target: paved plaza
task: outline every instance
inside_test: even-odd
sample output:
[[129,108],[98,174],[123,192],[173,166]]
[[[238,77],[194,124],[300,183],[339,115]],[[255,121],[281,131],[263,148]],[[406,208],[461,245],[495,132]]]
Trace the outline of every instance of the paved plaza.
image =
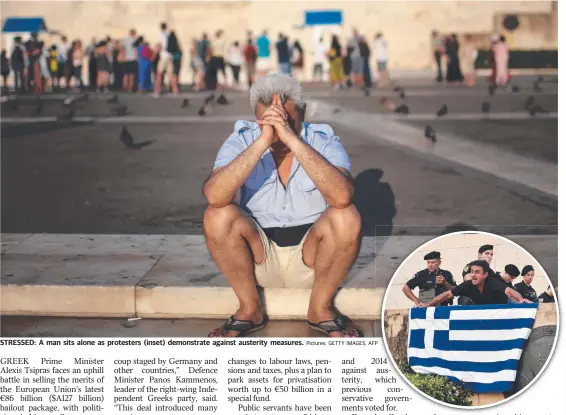
[[[453,230],[474,229],[519,238],[536,234],[546,247],[539,260],[552,280],[556,282],[557,264],[556,246],[548,252],[548,241],[556,241],[557,229],[558,96],[556,77],[545,77],[538,92],[532,88],[536,77],[514,78],[518,92],[498,90],[490,97],[485,79],[480,78],[476,87],[436,85],[428,80],[398,80],[406,95],[404,101],[393,88],[371,89],[369,97],[359,90],[335,91],[324,85],[306,85],[305,94],[308,104],[307,122],[330,124],[350,155],[356,191],[355,204],[362,215],[365,238],[378,236],[374,255],[377,259],[388,238],[431,238]],[[196,115],[208,93],[183,93],[178,97],[159,97],[119,94],[119,103],[107,103],[112,94],[89,94],[88,101],[79,95],[51,94],[44,96],[40,113],[34,97],[3,99],[1,128],[2,174],[2,201],[1,224],[3,234],[97,234],[202,235],[202,219],[206,204],[201,188],[211,170],[217,152],[238,119],[254,120],[245,91],[226,91],[229,105],[214,105],[205,116]],[[51,318],[4,317],[2,335],[49,335],[68,332]],[[141,150],[127,149],[118,138],[124,125],[137,142],[152,141]],[[410,114],[394,114],[379,102],[384,96],[398,105],[407,104]],[[85,326],[68,323],[76,335],[94,335],[98,323]],[[545,112],[532,116],[523,105],[531,95]],[[394,252],[395,265],[404,259],[415,247],[408,243]],[[57,120],[69,113],[62,103],[72,96],[76,110],[72,120]],[[214,320],[195,321],[198,335],[219,323]],[[437,142],[433,145],[423,136],[426,125],[436,130]],[[449,113],[439,118],[435,112],[445,103]],[[113,111],[122,104],[128,106],[123,117]],[[481,113],[482,102],[490,102],[490,113]],[[271,334],[286,336],[287,325]],[[184,98],[189,100],[188,108],[180,108]],[[365,264],[379,269],[380,263]],[[174,319],[162,324],[175,324]]]

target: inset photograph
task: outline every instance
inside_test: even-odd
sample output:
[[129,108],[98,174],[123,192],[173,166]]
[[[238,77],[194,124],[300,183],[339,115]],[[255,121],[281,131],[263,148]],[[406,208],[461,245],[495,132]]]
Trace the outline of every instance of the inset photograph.
[[542,374],[552,355],[556,342],[559,323],[556,288],[537,260],[523,248],[512,241],[498,235],[481,232],[458,232],[438,237],[422,245],[404,260],[394,274],[386,291],[382,311],[382,328],[390,358],[407,382],[420,393],[439,403],[455,407],[483,408],[498,404],[523,392]]

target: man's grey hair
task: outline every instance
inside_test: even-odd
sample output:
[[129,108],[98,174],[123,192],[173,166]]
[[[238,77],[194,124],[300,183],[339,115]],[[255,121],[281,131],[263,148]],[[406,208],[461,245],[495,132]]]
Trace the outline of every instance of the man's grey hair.
[[258,104],[271,105],[274,94],[280,94],[281,98],[284,103],[289,100],[293,101],[297,109],[301,111],[305,111],[306,103],[303,97],[301,84],[292,76],[280,73],[273,73],[258,79],[252,86],[250,90],[250,104],[255,113]]

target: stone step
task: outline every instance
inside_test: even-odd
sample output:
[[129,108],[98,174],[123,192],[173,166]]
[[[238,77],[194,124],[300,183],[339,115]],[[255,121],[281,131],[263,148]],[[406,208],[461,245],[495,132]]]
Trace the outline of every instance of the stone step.
[[[102,235],[54,234],[2,234],[2,259],[0,301],[0,313],[7,315],[31,315],[81,317],[203,318],[227,318],[238,308],[238,302],[232,290],[209,256],[203,235]],[[372,320],[380,318],[382,300],[390,279],[405,258],[435,235],[364,237],[359,256],[335,298],[335,306],[351,319]],[[310,289],[273,288],[262,290],[270,319],[300,320],[305,318],[310,294]],[[532,253],[539,261],[555,285],[557,272],[556,235],[540,236],[517,235],[510,238]]]
[[[203,235],[106,235],[2,234],[2,258],[1,313],[5,315],[32,315],[93,317],[196,318],[227,318],[239,307],[236,296],[209,256]],[[371,265],[375,257],[375,239],[364,238],[359,258],[336,296],[336,307],[350,318],[376,320],[380,312],[384,287],[377,287],[374,269]],[[263,290],[267,311],[271,319],[305,319],[310,293],[309,289],[275,288]]]

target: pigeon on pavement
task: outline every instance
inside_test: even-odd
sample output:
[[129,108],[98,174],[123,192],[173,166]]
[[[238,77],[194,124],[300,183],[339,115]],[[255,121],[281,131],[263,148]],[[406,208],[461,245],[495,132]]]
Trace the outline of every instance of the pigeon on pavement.
[[226,98],[222,93],[218,98],[217,97],[216,103],[220,105],[228,105],[228,102]]
[[535,81],[533,85],[533,90],[536,92],[541,92],[542,90],[542,89],[539,85],[539,83]]
[[493,96],[496,90],[497,86],[494,84],[490,84],[488,88],[489,95],[492,96]]
[[533,96],[529,96],[526,101],[524,105],[524,107],[527,111],[528,110],[535,104],[535,100]]
[[482,113],[489,113],[490,111],[490,105],[489,103],[484,101],[482,104],[481,109]]
[[119,95],[115,94],[106,102],[111,103],[118,103],[118,96]]
[[440,117],[441,117],[447,114],[448,112],[448,108],[446,104],[443,104],[439,110],[437,112],[437,116]]
[[187,98],[183,99],[183,100],[181,104],[181,108],[183,109],[185,109],[189,106],[189,102],[188,98]]
[[134,142],[134,138],[128,130],[126,126],[123,126],[119,137],[120,141],[129,149],[140,149],[153,143],[153,140],[143,141],[145,142],[136,143]]
[[407,114],[409,114],[409,107],[405,104],[401,104],[403,105],[398,106],[395,110],[396,113]]
[[520,91],[520,88],[518,86],[514,85],[511,87],[511,91],[515,93]]
[[426,138],[433,143],[435,143],[437,142],[436,133],[434,129],[429,125],[428,124],[425,128],[425,132],[424,133]]

